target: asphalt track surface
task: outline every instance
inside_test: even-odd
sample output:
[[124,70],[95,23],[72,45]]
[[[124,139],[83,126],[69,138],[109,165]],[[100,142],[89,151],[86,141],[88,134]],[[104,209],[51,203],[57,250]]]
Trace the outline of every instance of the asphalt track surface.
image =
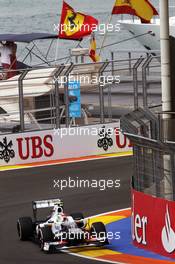
[[[98,262],[80,258],[63,253],[59,253],[51,255],[43,254],[37,245],[31,242],[22,242],[18,240],[16,229],[16,221],[19,216],[28,216],[32,215],[31,201],[58,197],[64,199],[65,209],[66,213],[77,212],[83,212],[85,216],[90,216],[110,211],[128,207],[130,206],[130,191],[129,186],[132,173],[132,157],[113,158],[97,160],[53,166],[30,168],[22,170],[16,170],[0,172],[0,264],[36,264],[71,263],[81,263],[86,264]],[[58,188],[54,188],[54,180],[63,179],[69,177],[79,177],[79,179],[121,179],[121,187],[117,190],[114,188],[103,191],[96,189],[66,189],[61,192]]]

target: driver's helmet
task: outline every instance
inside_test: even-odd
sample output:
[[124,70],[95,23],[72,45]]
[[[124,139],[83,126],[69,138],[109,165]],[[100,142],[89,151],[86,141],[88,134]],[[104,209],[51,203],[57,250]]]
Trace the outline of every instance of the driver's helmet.
[[61,223],[62,222],[64,218],[63,217],[64,213],[63,215],[63,208],[58,205],[54,205],[52,212],[52,217],[54,217],[54,218],[57,223]]
[[54,205],[53,212],[58,214],[62,214],[63,212],[63,208],[58,205]]
[[63,214],[63,208],[58,205],[54,205],[53,209],[52,210],[52,216],[55,215],[59,215]]

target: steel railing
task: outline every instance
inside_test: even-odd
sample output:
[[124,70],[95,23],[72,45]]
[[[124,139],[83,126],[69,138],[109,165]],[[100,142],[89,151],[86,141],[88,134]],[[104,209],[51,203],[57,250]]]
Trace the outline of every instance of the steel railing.
[[[113,100],[112,102],[113,88],[115,88],[117,94],[118,84],[113,79],[110,83],[107,81],[108,77],[113,77],[118,76],[122,78],[122,82],[127,82],[133,88],[133,83],[135,86],[138,79],[137,75],[130,75],[131,67],[133,72],[137,69],[139,71],[137,64],[141,61],[147,62],[148,56],[141,58],[131,58],[128,63],[128,59],[114,60],[96,63],[73,64],[73,63],[65,65],[41,67],[35,67],[27,69],[19,69],[17,77],[10,79],[0,81],[0,89],[4,89],[4,93],[0,93],[0,98],[2,113],[0,111],[0,124],[5,126],[10,123],[18,125],[20,131],[24,131],[29,130],[31,122],[31,130],[34,126],[40,129],[46,128],[58,128],[62,126],[68,127],[71,124],[76,124],[76,120],[72,121],[69,115],[69,105],[70,101],[68,87],[69,77],[76,77],[79,82],[80,77],[86,77],[84,82],[81,83],[81,92],[87,99],[81,103],[83,104],[82,112],[87,124],[89,112],[88,105],[96,106],[98,113],[95,117],[91,116],[89,123],[100,123],[112,121],[113,117]],[[47,78],[46,85],[50,87],[50,92],[46,92],[46,94],[40,95],[42,93],[36,88],[41,84],[42,80],[45,81]],[[27,85],[32,83],[33,90],[31,91],[26,90]],[[94,102],[90,102],[94,94],[97,94]],[[154,69],[152,62],[153,58],[149,64],[150,69]],[[5,104],[8,111],[3,112],[3,104]],[[14,89],[18,89],[18,93],[14,95]],[[135,95],[138,89],[134,86]],[[98,81],[95,83],[92,82],[93,78]],[[42,74],[46,69],[49,73]],[[102,83],[99,81],[100,77],[104,82]],[[62,78],[66,80],[63,84],[62,82]],[[128,74],[128,79],[124,76]],[[13,105],[15,105],[15,109],[13,109]],[[8,91],[8,96],[5,95]],[[88,99],[88,94],[91,97]],[[83,121],[80,122],[82,125]]]

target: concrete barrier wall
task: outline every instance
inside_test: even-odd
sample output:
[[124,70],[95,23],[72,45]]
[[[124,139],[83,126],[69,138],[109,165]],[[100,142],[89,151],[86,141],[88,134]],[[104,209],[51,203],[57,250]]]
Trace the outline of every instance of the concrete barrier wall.
[[0,166],[11,165],[17,165],[33,163],[39,162],[50,161],[81,157],[105,154],[109,153],[124,152],[132,151],[132,147],[129,140],[124,136],[120,132],[120,127],[119,122],[109,124],[71,128],[65,128],[58,130],[50,130],[22,133],[15,134],[11,135],[4,135],[0,136]]

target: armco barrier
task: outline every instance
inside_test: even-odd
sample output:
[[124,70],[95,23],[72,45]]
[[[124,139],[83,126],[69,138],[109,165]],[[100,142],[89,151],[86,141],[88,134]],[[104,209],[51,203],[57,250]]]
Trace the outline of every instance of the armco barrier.
[[155,197],[133,190],[132,193],[132,198],[133,203],[132,208],[132,237],[135,245],[141,248],[152,251],[170,257],[175,258],[175,202]]
[[124,136],[120,133],[119,122],[115,122],[117,123],[94,125],[96,126],[90,126],[70,128],[66,128],[59,130],[50,130],[22,133],[15,134],[11,135],[4,135],[0,137],[0,166],[11,165],[19,165],[40,162],[50,161],[81,157],[105,154],[110,153],[122,152],[131,151],[132,147],[130,141]]

